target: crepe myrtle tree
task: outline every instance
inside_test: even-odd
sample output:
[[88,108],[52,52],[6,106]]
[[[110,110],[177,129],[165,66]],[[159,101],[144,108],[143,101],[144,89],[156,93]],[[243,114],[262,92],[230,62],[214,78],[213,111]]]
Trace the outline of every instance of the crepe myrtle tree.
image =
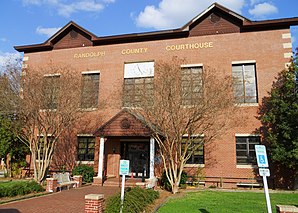
[[[136,99],[132,96],[128,95],[124,93],[124,104],[131,105],[130,110],[145,121],[146,125],[152,130],[152,135],[155,139],[159,147],[159,151],[163,166],[173,194],[178,192],[182,173],[187,161],[192,155],[195,149],[204,144],[211,141],[231,125],[231,120],[236,109],[233,93],[232,81],[231,76],[225,76],[224,72],[206,67],[189,67],[181,66],[185,61],[174,56],[170,61],[157,61],[155,64],[155,76],[152,84],[146,84],[138,87],[142,91],[135,91],[135,94],[143,94]],[[200,144],[193,142],[199,138]],[[127,100],[130,98],[134,100]]]
[[19,107],[17,115],[21,127],[18,133],[20,139],[29,147],[32,159],[34,172],[34,179],[40,183],[44,180],[52,160],[54,151],[59,141],[59,138],[64,134],[67,129],[75,124],[81,116],[80,108],[81,86],[81,80],[80,76],[75,74],[71,67],[62,65],[60,67],[50,64],[44,67],[28,68],[23,71],[21,85],[21,92],[19,102]]

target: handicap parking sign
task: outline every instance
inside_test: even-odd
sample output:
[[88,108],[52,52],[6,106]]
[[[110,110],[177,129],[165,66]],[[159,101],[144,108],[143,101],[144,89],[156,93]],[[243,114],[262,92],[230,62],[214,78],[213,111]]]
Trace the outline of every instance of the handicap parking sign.
[[269,167],[267,158],[266,149],[264,145],[255,145],[255,149],[257,160],[258,167]]

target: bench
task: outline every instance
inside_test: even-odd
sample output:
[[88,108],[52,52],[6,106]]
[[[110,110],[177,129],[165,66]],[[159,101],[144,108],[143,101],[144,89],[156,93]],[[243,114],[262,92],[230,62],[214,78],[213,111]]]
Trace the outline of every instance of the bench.
[[196,181],[188,180],[190,181],[186,181],[186,184],[190,186],[194,186],[198,187],[199,185],[203,185],[204,186],[205,185],[205,181]]
[[264,185],[260,183],[254,183],[250,182],[252,183],[246,182],[240,182],[236,184],[238,187],[252,187],[250,188],[257,187],[261,187]]
[[61,191],[63,187],[67,187],[68,190],[71,186],[72,187],[76,186],[77,182],[72,180],[71,181],[70,174],[67,172],[64,173],[61,173],[53,174],[53,178],[57,179],[57,190],[59,187],[60,191]]

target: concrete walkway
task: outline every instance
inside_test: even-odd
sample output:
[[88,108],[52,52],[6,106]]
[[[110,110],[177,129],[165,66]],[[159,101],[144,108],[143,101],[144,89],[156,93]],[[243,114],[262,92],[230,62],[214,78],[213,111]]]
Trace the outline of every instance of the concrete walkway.
[[104,194],[105,199],[112,195],[120,191],[120,187],[96,186],[85,186],[87,187],[76,188],[68,190],[62,190],[62,192],[53,193],[48,195],[28,199],[14,202],[6,204],[0,205],[0,213],[61,213],[83,213],[84,211],[85,199],[85,195],[90,194]]

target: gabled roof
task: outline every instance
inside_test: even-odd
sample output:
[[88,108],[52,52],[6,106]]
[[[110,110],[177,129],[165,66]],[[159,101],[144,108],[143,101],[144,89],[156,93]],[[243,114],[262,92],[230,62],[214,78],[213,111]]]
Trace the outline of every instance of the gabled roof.
[[21,52],[35,52],[41,51],[52,50],[54,45],[64,36],[69,32],[74,29],[76,30],[92,41],[93,40],[97,39],[97,36],[90,32],[85,29],[74,22],[72,21],[71,21],[63,27],[47,40],[44,43],[31,45],[17,46],[13,47],[17,50]]
[[201,19],[208,14],[212,13],[215,10],[221,10],[221,11],[226,13],[234,17],[234,19],[237,19],[243,22],[251,22],[250,20],[240,15],[233,11],[232,11],[225,7],[217,3],[214,3],[205,10],[191,20],[182,27],[180,29],[183,31],[188,31],[190,27],[191,26],[196,22],[197,22]]
[[128,109],[124,108],[104,124],[100,127],[98,128],[94,134],[96,136],[150,136],[152,133],[151,129],[148,127],[147,123],[143,117],[134,113]]
[[[111,36],[98,37],[85,29],[81,27],[77,24],[71,21],[46,41],[44,43],[32,45],[16,46],[14,47],[17,51],[22,52],[29,52],[48,51],[54,49],[55,44],[74,28],[77,31],[82,35],[89,41],[89,46],[93,46],[113,44],[124,43],[148,41],[167,39],[182,38],[192,36],[196,36],[205,35],[202,33],[191,34],[191,30],[197,25],[201,23],[214,13],[222,15],[227,19],[227,21],[232,23],[239,28],[238,32],[256,31],[274,29],[284,29],[294,25],[298,25],[298,17],[281,19],[258,21],[252,21],[232,11],[217,3],[214,3],[201,13],[188,22],[188,23],[180,28],[169,30],[165,30],[152,32],[128,34]],[[236,32],[235,30],[225,31],[225,30],[221,33],[229,33]],[[64,46],[61,48],[72,48],[70,47]],[[200,28],[196,29],[199,33]]]

